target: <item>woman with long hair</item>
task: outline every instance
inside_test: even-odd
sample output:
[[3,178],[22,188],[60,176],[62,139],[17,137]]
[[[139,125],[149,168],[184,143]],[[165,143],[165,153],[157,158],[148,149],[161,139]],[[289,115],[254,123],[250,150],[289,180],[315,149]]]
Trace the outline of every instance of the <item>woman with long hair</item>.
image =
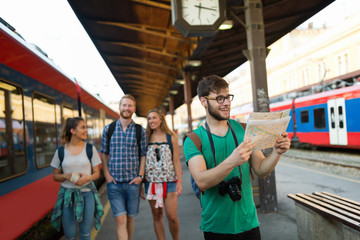
[[94,217],[95,219],[95,228],[100,228],[100,219],[103,214],[103,210],[97,190],[93,181],[99,178],[100,174],[99,164],[101,163],[99,155],[95,147],[83,141],[87,138],[87,128],[86,123],[82,117],[75,117],[66,119],[62,132],[61,138],[62,146],[56,151],[52,160],[51,165],[54,169],[53,177],[54,181],[61,182],[61,186],[59,190],[58,197],[54,208],[51,220],[52,225],[59,231],[60,229],[60,222],[62,222],[64,232],[66,239],[76,239],[78,234],[77,229],[78,224],[80,239],[91,239],[91,233]]
[[179,222],[177,214],[177,198],[182,192],[182,174],[179,154],[178,139],[175,133],[169,129],[163,113],[157,109],[153,109],[148,112],[147,119],[148,123],[147,128],[149,143],[146,157],[145,184],[145,192],[151,208],[153,217],[153,222],[156,235],[159,240],[165,239],[165,234],[163,218],[163,207],[165,208],[166,216],[168,220],[170,232],[173,239],[179,239]]

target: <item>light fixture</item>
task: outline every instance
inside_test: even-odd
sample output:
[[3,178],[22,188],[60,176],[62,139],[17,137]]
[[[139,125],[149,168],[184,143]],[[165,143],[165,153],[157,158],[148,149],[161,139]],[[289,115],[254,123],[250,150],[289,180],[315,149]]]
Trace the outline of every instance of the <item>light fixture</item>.
[[233,21],[231,20],[226,20],[220,25],[219,30],[228,30],[232,28],[233,26]]
[[177,84],[184,85],[185,81],[184,79],[176,79],[175,81]]
[[167,102],[163,102],[162,105],[164,106],[168,106],[170,104]]
[[170,89],[169,94],[173,95],[177,95],[178,94],[178,90],[171,90]]
[[188,66],[196,67],[201,66],[202,63],[201,60],[186,60],[185,65]]

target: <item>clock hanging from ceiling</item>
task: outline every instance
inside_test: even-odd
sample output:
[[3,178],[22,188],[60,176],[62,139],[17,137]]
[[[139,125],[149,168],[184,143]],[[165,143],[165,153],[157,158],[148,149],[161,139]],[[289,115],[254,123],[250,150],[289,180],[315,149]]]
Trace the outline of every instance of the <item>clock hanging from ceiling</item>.
[[173,26],[185,37],[206,37],[213,36],[220,26],[226,19],[226,0],[171,0],[172,12],[172,16]]

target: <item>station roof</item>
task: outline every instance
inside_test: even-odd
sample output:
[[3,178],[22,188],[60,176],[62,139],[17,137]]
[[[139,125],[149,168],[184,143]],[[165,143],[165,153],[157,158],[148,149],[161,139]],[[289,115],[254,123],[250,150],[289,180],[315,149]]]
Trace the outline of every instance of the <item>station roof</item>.
[[[171,9],[171,0],[68,0],[72,8],[121,88],[125,94],[130,93],[137,99],[137,116],[145,116],[151,108],[164,106],[167,110],[169,106],[163,105],[170,93],[177,93],[174,98],[174,105],[175,109],[184,103],[184,90],[182,85],[175,80],[183,78],[182,74],[184,69],[191,71],[192,97],[197,96],[196,89],[197,85],[203,76],[215,74],[223,77],[242,64],[247,61],[242,51],[247,49],[246,30],[241,22],[245,23],[245,14],[243,6],[243,1],[227,0],[227,17],[233,19],[234,25],[232,29],[224,31],[219,31],[212,37],[201,37],[185,38],[172,26]],[[313,0],[309,1],[289,0],[263,0],[263,13],[265,32],[266,46],[270,45],[330,4],[333,0]],[[191,67],[187,65],[187,60],[201,60],[202,64],[198,67]]]

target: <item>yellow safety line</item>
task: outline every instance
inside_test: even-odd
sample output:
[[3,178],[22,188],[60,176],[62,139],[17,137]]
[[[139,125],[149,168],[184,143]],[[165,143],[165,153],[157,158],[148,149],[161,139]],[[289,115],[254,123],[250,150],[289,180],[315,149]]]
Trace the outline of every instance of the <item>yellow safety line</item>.
[[[105,205],[103,210],[104,212],[104,214],[101,219],[101,224],[102,226],[103,222],[107,215],[110,209],[110,204],[108,200]],[[98,233],[98,231],[101,229],[97,230],[94,228],[93,227],[91,234],[91,240],[95,240],[96,237]]]
[[343,177],[336,175],[331,174],[319,171],[317,171],[315,170],[302,167],[296,166],[282,162],[279,162],[279,164],[284,165],[286,166],[300,169],[313,172],[318,173],[324,175],[325,175],[336,178],[348,181],[358,183],[360,184],[360,181],[354,179]]

